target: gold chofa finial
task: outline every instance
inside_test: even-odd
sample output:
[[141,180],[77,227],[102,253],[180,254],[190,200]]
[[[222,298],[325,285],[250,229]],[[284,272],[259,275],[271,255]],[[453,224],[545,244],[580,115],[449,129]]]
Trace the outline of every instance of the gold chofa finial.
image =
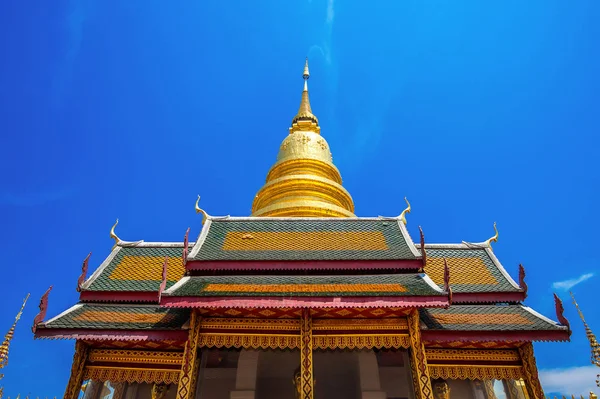
[[495,231],[495,235],[490,238],[483,243],[491,249],[492,249],[491,242],[497,242],[498,238],[498,231],[497,226],[495,221],[493,225]]
[[27,294],[26,298],[24,300],[20,309],[15,318],[14,322],[5,336],[4,340],[0,346],[0,369],[4,368],[8,363],[8,357],[9,347],[12,340],[13,339],[16,326],[22,315],[25,306],[30,295],[31,294]]
[[411,212],[411,206],[408,200],[407,201],[407,197],[404,197],[404,199],[407,205],[407,208],[403,210],[399,217],[402,222],[406,225],[407,224],[406,215],[407,214]]
[[200,196],[199,194],[195,205],[196,214],[197,213],[202,213],[203,217],[202,222],[202,224],[204,224],[208,218],[208,215],[204,210],[199,207]]
[[115,240],[115,244],[114,244],[112,249],[114,249],[121,241],[121,239],[116,235],[115,230],[115,229],[119,222],[119,219],[117,218],[115,223],[112,227],[110,231],[110,238],[114,239]]

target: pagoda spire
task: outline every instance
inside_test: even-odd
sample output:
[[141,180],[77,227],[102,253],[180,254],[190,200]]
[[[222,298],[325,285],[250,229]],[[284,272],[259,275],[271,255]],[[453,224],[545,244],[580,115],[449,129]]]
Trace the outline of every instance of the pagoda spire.
[[320,127],[310,105],[307,82],[310,76],[308,64],[308,59],[306,59],[303,72],[304,85],[299,110],[293,118],[289,133],[280,146],[276,162],[268,173],[265,185],[258,191],[252,206],[252,216],[285,217],[354,217],[354,206],[352,198],[342,185],[341,175],[333,163],[328,143],[320,134]]
[[[12,325],[5,336],[4,340],[0,346],[0,369],[6,367],[8,363],[8,359],[9,347],[11,342],[13,338],[17,323],[20,319],[30,294],[27,294],[19,311],[16,316],[14,321]],[[2,398],[3,394],[3,387],[0,387],[0,399]],[[5,376],[0,373],[0,380]]]
[[[586,332],[586,335],[590,344],[591,350],[591,363],[599,367],[600,367],[600,344],[597,340],[595,335],[592,331],[585,319],[583,313],[579,307],[572,292],[570,294],[572,301],[575,306],[582,321]],[[597,387],[600,387],[600,373],[596,381]]]

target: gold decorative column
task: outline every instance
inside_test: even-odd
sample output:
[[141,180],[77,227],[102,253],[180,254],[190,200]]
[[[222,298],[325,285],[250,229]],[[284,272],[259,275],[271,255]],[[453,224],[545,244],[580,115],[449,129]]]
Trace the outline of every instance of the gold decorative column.
[[525,376],[525,380],[528,392],[531,399],[545,399],[544,393],[539,380],[538,372],[534,355],[532,343],[526,343],[519,347],[519,352],[521,359]]
[[77,399],[83,382],[84,369],[88,356],[89,346],[81,341],[76,341],[75,349],[75,353],[73,357],[71,373],[68,384],[65,390],[64,399]]
[[410,342],[410,362],[416,398],[419,399],[433,399],[433,395],[430,376],[427,364],[424,345],[421,339],[419,317],[419,313],[417,309],[413,309],[408,317],[408,322]]
[[200,335],[201,317],[194,311],[191,312],[190,325],[188,339],[185,345],[181,369],[177,389],[177,399],[191,399],[195,397],[195,393],[197,380],[199,360],[198,353],[198,344]]
[[301,386],[300,399],[313,399],[314,392],[313,363],[313,351],[312,328],[312,320],[309,309],[304,309],[302,314],[301,325]]

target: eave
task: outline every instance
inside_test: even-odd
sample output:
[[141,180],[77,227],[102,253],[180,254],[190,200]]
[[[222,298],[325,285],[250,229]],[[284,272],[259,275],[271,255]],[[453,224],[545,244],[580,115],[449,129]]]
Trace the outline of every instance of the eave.
[[158,293],[155,291],[82,291],[80,294],[80,302],[96,302],[107,303],[116,302],[139,303],[158,303],[159,299]]
[[264,261],[210,261],[188,260],[185,266],[187,271],[202,271],[235,270],[266,271],[297,271],[330,270],[412,270],[416,271],[422,269],[422,262],[419,258],[414,260],[340,260],[336,261],[328,260],[302,261],[278,261],[274,260]]
[[421,335],[423,340],[429,343],[452,342],[488,342],[503,341],[531,342],[535,341],[558,342],[566,342],[570,341],[570,335],[567,329],[546,331],[542,330],[520,331],[458,331],[422,330]]
[[120,330],[78,329],[54,328],[45,328],[39,325],[34,337],[36,339],[70,339],[96,341],[161,341],[166,340],[183,341],[187,340],[188,330]]

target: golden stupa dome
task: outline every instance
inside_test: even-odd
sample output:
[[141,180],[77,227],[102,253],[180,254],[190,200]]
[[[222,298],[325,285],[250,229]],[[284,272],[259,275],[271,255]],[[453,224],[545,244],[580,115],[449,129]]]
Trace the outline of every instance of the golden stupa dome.
[[288,135],[281,144],[276,162],[267,175],[266,183],[256,195],[252,208],[252,216],[291,217],[354,217],[354,206],[350,194],[343,188],[341,176],[337,168],[332,164],[332,156],[327,141],[321,136],[318,120],[311,110],[308,93],[307,82],[309,75],[307,59],[304,69],[304,88],[298,113],[293,119]]

